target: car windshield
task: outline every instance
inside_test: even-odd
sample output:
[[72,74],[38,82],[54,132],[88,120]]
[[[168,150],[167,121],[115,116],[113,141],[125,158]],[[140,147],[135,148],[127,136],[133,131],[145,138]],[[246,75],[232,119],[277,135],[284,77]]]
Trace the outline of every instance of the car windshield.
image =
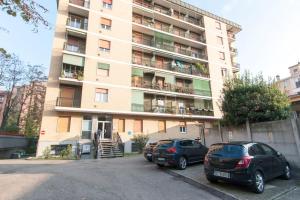
[[163,140],[159,141],[157,146],[166,148],[172,146],[173,146],[174,141],[170,140]]
[[209,148],[209,152],[207,153],[214,155],[228,155],[239,156],[243,155],[245,150],[243,146],[241,145],[223,144],[215,144],[217,145],[213,145]]

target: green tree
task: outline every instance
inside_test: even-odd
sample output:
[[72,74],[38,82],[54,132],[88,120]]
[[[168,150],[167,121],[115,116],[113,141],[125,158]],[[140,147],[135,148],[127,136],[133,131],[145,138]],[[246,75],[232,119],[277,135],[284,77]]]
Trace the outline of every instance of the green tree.
[[226,124],[237,125],[246,124],[247,120],[252,123],[259,122],[278,120],[282,120],[288,118],[290,114],[290,104],[287,96],[281,93],[271,81],[265,81],[262,75],[252,76],[249,72],[245,72],[241,77],[235,78],[231,80],[227,80],[224,85],[223,92],[223,97],[221,107],[224,115],[223,119]]

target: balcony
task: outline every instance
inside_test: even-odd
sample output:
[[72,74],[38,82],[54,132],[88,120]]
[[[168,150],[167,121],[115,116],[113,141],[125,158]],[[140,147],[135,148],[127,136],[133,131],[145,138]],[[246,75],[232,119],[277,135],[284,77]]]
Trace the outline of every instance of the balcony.
[[193,32],[175,27],[172,26],[164,23],[165,24],[162,24],[158,25],[156,20],[152,19],[153,18],[144,17],[140,15],[134,14],[133,18],[133,22],[138,24],[142,25],[155,29],[160,30],[164,32],[176,35],[182,37],[196,41],[204,43],[206,43],[204,36]]
[[234,41],[236,38],[234,33],[230,32],[228,32],[227,35],[229,39],[229,40]]
[[198,51],[193,51],[186,48],[182,48],[174,45],[170,42],[164,41],[156,41],[156,39],[154,38],[150,39],[146,38],[142,38],[136,37],[133,36],[132,41],[135,43],[144,45],[156,48],[161,49],[172,52],[188,56],[200,59],[207,60],[208,60],[208,56]]
[[157,4],[152,4],[143,0],[133,0],[133,3],[140,6],[156,11],[165,15],[171,16],[172,18],[181,20],[204,28],[204,25],[202,20],[188,15],[188,14],[181,13],[172,9],[161,6]]
[[190,115],[209,116],[214,116],[214,111],[209,109],[200,108],[196,108],[196,107],[192,105],[188,107],[184,108],[185,107],[170,106],[146,105],[136,104],[132,104],[132,111],[135,112],[148,112],[152,113],[169,114],[186,115]]
[[65,42],[64,46],[64,50],[76,53],[85,54],[85,46],[86,48],[85,40],[78,37],[76,37],[69,35],[67,41],[68,42]]
[[67,64],[63,64],[63,66],[61,76],[63,78],[76,79],[80,81],[84,80],[83,79],[84,68],[80,66],[78,66]]
[[230,46],[230,50],[231,54],[236,55],[238,54],[238,52],[237,48],[231,47]]
[[75,5],[87,8],[90,8],[90,1],[88,0],[69,0],[69,3],[75,4]]
[[155,68],[160,69],[166,70],[174,72],[187,74],[190,75],[199,76],[207,78],[210,78],[209,73],[205,73],[196,68],[196,65],[179,61],[172,60],[170,59],[166,61],[160,62],[156,59],[152,59],[151,57],[145,57],[133,56],[132,59],[132,63],[134,64],[151,67]]
[[70,16],[67,20],[67,26],[68,26],[79,29],[86,30],[88,29],[88,21],[87,23],[88,19],[86,18],[82,18],[75,16]]
[[58,97],[56,102],[56,106],[63,107],[67,107],[80,108],[81,104],[81,100],[80,99],[76,99],[63,97]]
[[184,94],[200,95],[201,96],[211,97],[211,91],[209,90],[202,90],[193,88],[193,84],[192,80],[183,79],[179,78],[176,78],[176,82],[175,79],[175,77],[167,77],[171,79],[174,78],[171,82],[175,82],[176,83],[175,84],[169,83],[166,77],[155,76],[154,73],[144,73],[143,77],[140,77],[136,75],[133,75],[132,80],[132,87],[142,88],[146,89],[150,89],[160,91],[172,92]]

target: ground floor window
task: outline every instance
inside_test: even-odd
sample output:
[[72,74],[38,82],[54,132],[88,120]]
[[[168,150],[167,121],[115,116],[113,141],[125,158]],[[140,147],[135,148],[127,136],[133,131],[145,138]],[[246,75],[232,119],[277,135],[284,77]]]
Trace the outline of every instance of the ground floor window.
[[143,121],[141,120],[136,120],[138,119],[134,120],[134,125],[133,129],[134,133],[142,133],[143,131]]
[[158,121],[158,132],[161,133],[166,133],[166,121],[160,120],[162,121]]
[[62,145],[51,145],[51,154],[58,155],[60,155],[61,151],[66,150],[68,146],[68,144],[64,144]]
[[83,117],[82,126],[82,139],[91,139],[92,131],[92,117],[90,116],[85,116]]
[[125,119],[119,119],[118,124],[118,132],[120,133],[125,132]]
[[71,117],[69,116],[60,116],[58,117],[57,128],[57,132],[60,133],[66,133],[70,132],[70,127]]
[[180,133],[184,133],[183,134],[187,133],[187,131],[186,122],[183,122],[183,121],[179,123],[179,124]]

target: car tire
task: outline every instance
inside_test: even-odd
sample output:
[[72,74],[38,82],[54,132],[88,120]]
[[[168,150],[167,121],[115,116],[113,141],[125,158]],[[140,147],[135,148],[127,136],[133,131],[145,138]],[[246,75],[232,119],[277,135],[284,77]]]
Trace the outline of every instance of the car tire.
[[285,180],[287,180],[291,179],[291,170],[289,165],[287,163],[284,170],[284,173],[281,177]]
[[179,158],[178,162],[177,167],[179,170],[183,170],[186,169],[187,165],[187,159],[186,158],[182,156],[182,157]]
[[263,174],[259,171],[255,171],[252,182],[253,182],[252,187],[253,192],[257,193],[258,194],[259,194],[264,192],[265,184],[264,178]]
[[162,164],[157,164],[157,166],[161,168],[165,166]]
[[211,183],[215,184],[218,183],[218,179],[214,178],[210,176],[206,176],[207,180]]

